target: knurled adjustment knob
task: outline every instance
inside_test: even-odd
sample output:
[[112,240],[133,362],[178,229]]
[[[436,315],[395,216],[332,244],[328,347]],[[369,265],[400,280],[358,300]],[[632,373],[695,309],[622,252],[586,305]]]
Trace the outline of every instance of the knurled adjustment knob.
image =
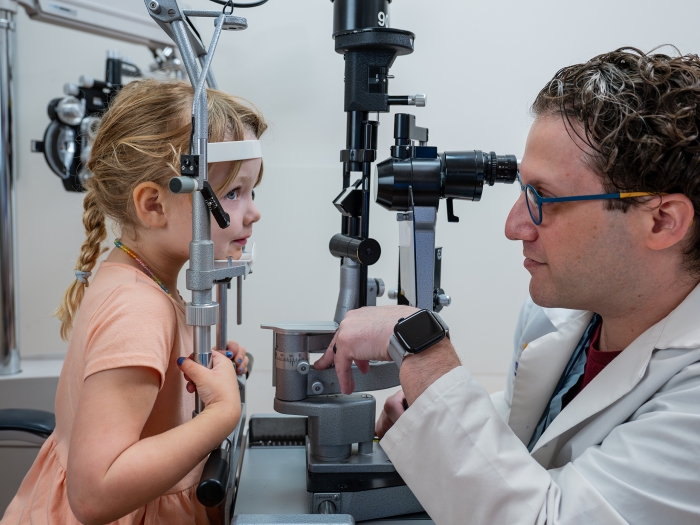
[[491,166],[489,179],[488,180],[488,185],[493,186],[496,180],[497,175],[498,171],[498,155],[493,151],[489,153]]
[[384,295],[386,288],[383,279],[379,278],[375,278],[375,279],[377,286],[377,297],[381,297]]

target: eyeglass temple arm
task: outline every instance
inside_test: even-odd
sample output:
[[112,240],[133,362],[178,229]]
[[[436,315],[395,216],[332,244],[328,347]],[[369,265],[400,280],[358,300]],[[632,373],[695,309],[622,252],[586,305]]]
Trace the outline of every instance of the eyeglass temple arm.
[[639,197],[661,195],[665,195],[664,193],[660,194],[647,192],[622,192],[620,193],[600,194],[579,196],[557,197],[548,198],[542,197],[539,198],[541,203],[563,202],[574,201],[591,200],[614,199],[621,199]]

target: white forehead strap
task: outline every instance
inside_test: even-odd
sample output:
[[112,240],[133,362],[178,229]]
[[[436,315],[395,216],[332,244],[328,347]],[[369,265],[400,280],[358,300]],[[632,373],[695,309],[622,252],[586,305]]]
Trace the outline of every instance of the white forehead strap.
[[256,140],[245,140],[241,141],[233,141],[208,143],[207,148],[207,163],[223,162],[258,158],[262,157],[260,141]]

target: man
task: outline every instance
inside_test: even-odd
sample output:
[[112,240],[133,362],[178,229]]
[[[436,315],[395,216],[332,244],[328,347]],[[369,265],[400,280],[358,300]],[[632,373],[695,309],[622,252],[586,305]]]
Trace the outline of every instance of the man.
[[[506,220],[506,237],[523,242],[524,265],[531,274],[530,300],[524,305],[516,328],[514,354],[505,390],[490,397],[461,364],[447,337],[419,353],[406,353],[391,342],[408,408],[402,415],[401,394],[389,400],[377,426],[380,434],[392,426],[380,443],[436,524],[700,524],[700,286],[700,223],[693,218],[700,212],[700,59],[693,55],[673,57],[624,48],[562,70],[542,89],[532,107],[535,116],[519,172],[523,191]],[[390,360],[389,344],[398,321],[417,312],[406,306],[363,308],[346,315],[329,350],[315,366],[335,365],[344,393],[352,391],[351,361],[364,369],[368,360]]]

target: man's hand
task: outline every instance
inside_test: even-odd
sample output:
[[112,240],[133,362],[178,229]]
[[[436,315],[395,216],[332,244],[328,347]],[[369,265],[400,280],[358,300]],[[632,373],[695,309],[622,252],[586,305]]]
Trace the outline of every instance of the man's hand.
[[375,430],[377,437],[381,439],[385,434],[394,424],[405,411],[407,406],[407,402],[403,390],[399,390],[387,399],[384,405],[384,408],[376,423]]
[[339,327],[327,351],[313,366],[317,369],[324,369],[335,363],[336,372],[342,392],[347,395],[354,391],[354,381],[352,375],[351,367],[353,360],[363,373],[368,373],[370,360],[389,361],[388,346],[394,327],[399,320],[409,316],[417,311],[413,306],[392,306],[366,307],[349,311]]

